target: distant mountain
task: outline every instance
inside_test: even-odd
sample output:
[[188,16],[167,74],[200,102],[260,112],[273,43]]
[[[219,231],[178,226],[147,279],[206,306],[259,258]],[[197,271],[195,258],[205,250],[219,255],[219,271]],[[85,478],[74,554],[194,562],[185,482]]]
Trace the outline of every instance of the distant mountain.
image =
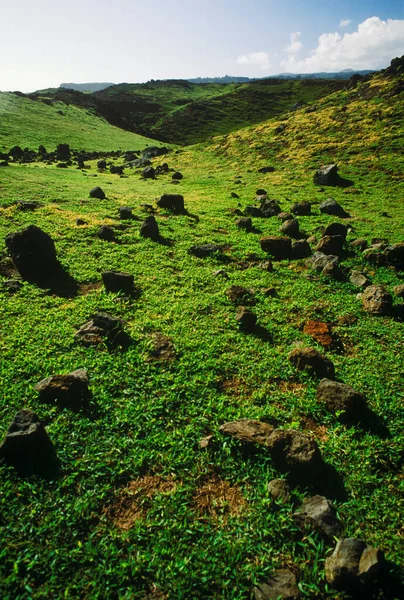
[[99,91],[116,84],[109,82],[96,82],[94,83],[63,83],[58,87],[63,88],[70,89],[82,92],[94,92]]
[[211,77],[204,77],[206,78],[200,77],[191,79],[187,79],[188,82],[197,84],[220,83],[218,84],[237,83],[245,83],[250,82],[256,80],[253,78],[232,76],[226,75],[222,77],[209,78]]
[[358,70],[346,69],[339,72],[322,72],[305,74],[283,73],[272,76],[276,78],[289,79],[350,79],[354,74],[358,74],[364,76],[371,74],[376,72],[373,70]]

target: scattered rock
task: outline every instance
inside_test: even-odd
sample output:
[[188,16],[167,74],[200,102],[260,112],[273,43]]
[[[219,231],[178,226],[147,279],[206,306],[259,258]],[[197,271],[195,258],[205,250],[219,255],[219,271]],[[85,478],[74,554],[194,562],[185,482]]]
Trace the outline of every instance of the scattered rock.
[[189,250],[190,253],[199,258],[203,258],[214,255],[213,254],[221,252],[221,248],[219,245],[210,243],[211,244],[193,245]]
[[1,285],[3,289],[11,294],[17,293],[23,286],[20,280],[6,280],[1,283]]
[[362,252],[362,256],[364,260],[374,265],[378,266],[382,266],[387,264],[387,260],[385,255],[380,247],[379,248],[372,246]]
[[160,332],[156,332],[149,335],[151,342],[151,348],[149,352],[149,357],[146,362],[159,361],[166,362],[170,362],[175,358],[176,354],[174,345],[171,339]]
[[157,205],[161,208],[171,211],[175,213],[184,213],[185,210],[184,205],[184,199],[182,195],[176,194],[163,194],[157,202]]
[[323,465],[320,451],[315,441],[305,433],[292,429],[276,429],[270,436],[266,444],[271,454],[272,461],[276,469],[284,473],[289,473],[294,478],[305,479],[315,477],[319,472]]
[[333,344],[333,340],[331,328],[329,324],[323,322],[312,320],[308,320],[304,326],[303,333],[312,337],[319,343],[324,347],[328,347]]
[[225,270],[221,269],[214,271],[213,275],[216,276],[220,276],[226,279],[229,279],[229,275],[228,274]]
[[178,181],[183,179],[183,177],[182,173],[178,172],[174,172],[172,176],[173,181],[174,180],[176,180]]
[[102,159],[97,162],[97,168],[100,170],[106,169],[107,165],[106,160]]
[[129,295],[134,291],[134,276],[128,273],[118,272],[110,270],[102,273],[102,279],[106,292],[117,293],[121,292]]
[[230,196],[235,199],[239,199],[240,198],[238,194],[234,192],[231,192]]
[[253,331],[256,325],[257,321],[257,317],[255,313],[244,307],[240,306],[236,313],[236,319],[242,329],[246,331]]
[[148,166],[144,168],[142,172],[142,177],[146,179],[155,179],[156,174],[155,170],[152,166]]
[[259,268],[268,272],[273,272],[274,269],[273,264],[270,260],[266,260],[259,263],[258,266]]
[[155,241],[159,239],[159,230],[157,222],[154,216],[150,215],[145,219],[141,225],[140,230],[140,236],[151,239]]
[[110,173],[113,174],[123,175],[124,171],[124,167],[122,166],[115,165],[111,165],[110,169]]
[[38,475],[49,474],[54,471],[57,465],[57,459],[55,450],[51,441],[44,427],[35,413],[28,409],[23,409],[16,414],[8,429],[5,437],[0,447],[0,459],[4,459],[7,464],[14,466],[21,475],[25,475],[38,474]]
[[335,186],[339,184],[340,180],[338,173],[338,168],[336,164],[323,165],[315,174],[314,177],[314,183],[318,185],[325,186]]
[[277,215],[278,219],[279,219],[283,222],[290,220],[291,220],[294,218],[292,213],[287,213],[289,212],[282,211]]
[[281,225],[280,230],[283,233],[293,238],[298,238],[300,234],[299,227],[299,223],[297,219],[290,219],[292,220],[287,220]]
[[267,191],[264,189],[260,188],[256,190],[256,196],[259,197],[266,197],[267,195]]
[[327,235],[322,237],[317,245],[316,244],[315,250],[324,254],[329,255],[334,255],[338,256],[341,254],[344,242],[344,238],[338,235],[332,236]]
[[267,488],[268,492],[272,498],[274,500],[283,502],[287,502],[290,498],[290,487],[286,479],[273,479],[268,483]]
[[42,206],[40,202],[36,201],[28,201],[21,200],[17,201],[16,206],[17,210],[25,212],[28,211],[33,211],[37,209]]
[[240,229],[244,230],[247,232],[251,232],[253,228],[252,222],[251,218],[247,217],[239,218],[236,222],[236,226]]
[[264,200],[261,202],[260,209],[262,213],[265,218],[268,218],[279,215],[281,213],[281,209],[280,205],[276,202],[276,200],[271,199],[269,200],[264,197]]
[[241,286],[236,285],[232,285],[229,289],[226,290],[226,294],[230,301],[235,304],[239,305],[246,304],[250,304],[254,302],[254,297],[252,291]]
[[292,248],[291,241],[289,237],[281,236],[268,236],[260,239],[261,249],[271,255],[276,259],[286,259],[291,257],[292,253]]
[[343,208],[340,204],[333,199],[329,198],[320,205],[319,209],[321,213],[336,216],[343,218],[346,218],[350,216]]
[[387,262],[392,265],[399,269],[404,269],[404,243],[400,243],[392,245],[386,248],[384,252]]
[[327,255],[321,252],[315,252],[313,256],[307,261],[309,265],[313,270],[317,271],[321,271],[329,265],[333,265],[338,266],[339,260],[338,256],[331,255]]
[[316,377],[333,379],[335,375],[334,365],[329,359],[322,355],[315,349],[308,347],[303,347],[301,348],[297,348],[289,354],[289,360],[298,370],[303,371],[303,370]]
[[293,214],[300,216],[307,216],[311,215],[311,203],[308,201],[304,201],[300,203],[294,203],[290,209]]
[[98,235],[99,239],[111,242],[116,240],[114,231],[111,226],[106,225],[102,225],[98,231]]
[[334,588],[350,592],[359,592],[372,583],[376,583],[384,567],[384,558],[383,554],[380,550],[366,545],[366,543],[360,540],[351,538],[347,538],[339,540],[332,555],[325,560],[325,573],[326,581]]
[[332,223],[325,227],[325,228],[323,232],[323,236],[338,236],[342,237],[344,241],[345,241],[348,231],[348,230],[347,226],[341,223]]
[[118,209],[119,211],[119,218],[122,220],[129,220],[133,219],[133,213],[131,208],[127,206],[122,206]]
[[357,239],[350,241],[349,244],[352,247],[361,251],[365,250],[367,248],[368,244],[367,240],[365,239]]
[[356,391],[348,385],[324,378],[317,387],[316,396],[318,401],[325,403],[329,411],[334,414],[341,413],[340,418],[344,423],[353,419],[356,420],[363,414],[366,409],[366,401],[364,395]]
[[371,283],[370,279],[364,274],[359,271],[353,270],[351,271],[350,280],[351,284],[357,287],[363,288],[367,287],[372,284]]
[[392,311],[392,295],[386,291],[383,286],[371,285],[364,290],[362,297],[362,305],[364,310],[370,314],[379,315],[390,315]]
[[31,225],[19,232],[8,234],[5,239],[5,242],[14,264],[22,278],[30,282],[38,282],[43,279],[47,278],[60,271],[60,265],[56,257],[56,251],[54,243],[51,237],[41,229],[35,225]]
[[292,252],[291,257],[294,259],[299,259],[306,258],[311,256],[311,249],[309,244],[306,240],[303,239],[292,242]]
[[258,173],[264,174],[271,173],[275,171],[275,168],[272,166],[265,166],[258,169]]
[[261,290],[261,292],[264,296],[269,297],[278,297],[278,294],[275,288],[273,287],[268,287],[270,288],[265,288]]
[[98,345],[106,342],[115,347],[117,346],[126,347],[130,344],[130,337],[123,331],[123,321],[106,313],[98,312],[75,333],[75,340],[86,346]]
[[274,427],[271,425],[261,421],[247,418],[243,418],[235,421],[225,423],[219,427],[219,431],[234,438],[243,442],[267,446],[270,435],[274,432]]
[[326,539],[331,540],[335,537],[340,537],[342,529],[341,524],[337,518],[335,510],[330,501],[323,496],[316,495],[316,496],[304,499],[301,509],[293,514],[292,517],[297,526],[304,531],[314,531],[318,533]]
[[87,407],[90,396],[90,392],[88,386],[89,381],[87,369],[78,369],[66,375],[54,375],[42,380],[35,385],[35,389],[39,394],[41,400],[47,403],[55,403],[60,406],[69,408],[76,410]]
[[296,600],[301,596],[297,586],[296,578],[293,572],[288,569],[277,569],[272,577],[265,583],[260,584],[259,586],[254,588],[254,600]]
[[102,187],[97,186],[97,187],[92,188],[89,193],[89,196],[92,198],[101,199],[105,199],[106,196],[104,192],[101,188]]
[[76,225],[78,226],[82,226],[87,224],[87,222],[83,219],[80,218],[76,219]]
[[244,214],[252,217],[261,218],[264,216],[262,210],[259,208],[252,205],[248,205],[244,210]]

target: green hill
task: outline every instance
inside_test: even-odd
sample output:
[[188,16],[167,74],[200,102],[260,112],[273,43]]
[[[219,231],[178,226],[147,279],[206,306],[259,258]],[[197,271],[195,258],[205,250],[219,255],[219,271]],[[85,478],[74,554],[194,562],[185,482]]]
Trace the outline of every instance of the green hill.
[[0,93],[0,152],[9,149],[15,145],[36,149],[41,145],[53,150],[59,143],[68,143],[73,149],[90,151],[132,150],[142,149],[148,145],[160,145],[158,142],[113,126],[95,112],[93,108],[80,106],[55,100],[49,90],[40,100],[33,100],[24,95],[9,93]]

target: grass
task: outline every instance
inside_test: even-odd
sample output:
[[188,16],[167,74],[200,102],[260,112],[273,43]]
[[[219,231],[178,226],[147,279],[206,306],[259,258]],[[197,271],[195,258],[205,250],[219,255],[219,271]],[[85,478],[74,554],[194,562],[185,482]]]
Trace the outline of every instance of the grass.
[[[34,223],[53,235],[59,258],[79,284],[79,295],[68,299],[27,283],[13,296],[0,287],[2,310],[0,379],[3,393],[0,433],[4,433],[15,412],[29,405],[42,419],[61,459],[62,471],[58,480],[20,479],[11,467],[0,466],[2,485],[0,526],[0,586],[2,598],[216,598],[249,599],[253,585],[269,576],[275,566],[296,565],[303,594],[311,599],[342,597],[327,587],[322,570],[330,550],[315,533],[302,538],[290,516],[311,491],[304,486],[294,487],[292,503],[273,505],[266,490],[267,481],[278,476],[265,450],[248,453],[218,432],[222,422],[242,417],[262,419],[281,427],[301,429],[316,438],[326,461],[338,470],[346,490],[345,498],[330,489],[347,537],[359,537],[384,551],[396,575],[403,572],[401,475],[403,338],[402,323],[389,317],[378,318],[365,314],[350,282],[338,282],[310,274],[303,261],[278,261],[272,274],[257,267],[266,257],[259,245],[260,236],[278,233],[278,219],[253,220],[262,233],[248,234],[238,231],[227,209],[253,202],[256,188],[263,187],[287,210],[294,201],[313,201],[313,216],[298,218],[308,235],[334,219],[319,214],[318,204],[330,194],[351,213],[349,237],[387,237],[391,243],[401,241],[404,221],[397,157],[394,150],[401,128],[398,97],[388,97],[381,78],[380,92],[368,101],[345,91],[325,99],[314,117],[299,111],[288,117],[283,138],[274,135],[279,119],[153,160],[181,171],[185,178],[175,187],[168,175],[142,181],[137,170],[126,170],[126,178],[98,172],[93,161],[90,170],[60,169],[44,164],[11,165],[1,171],[0,237]],[[366,394],[369,406],[388,429],[390,434],[342,425],[315,400],[316,380],[293,369],[287,357],[297,342],[322,348],[303,332],[304,322],[313,318],[331,323],[344,348],[342,352],[328,351],[339,379]],[[50,374],[65,373],[82,366],[88,369],[93,397],[90,413],[77,413],[40,403],[33,384]],[[76,329],[99,309],[123,318],[134,342],[126,352],[81,347],[73,340]],[[188,214],[175,216],[160,210],[156,215],[161,234],[174,243],[165,246],[140,238],[138,230],[145,213],[141,206],[168,192],[183,193]],[[239,331],[226,291],[233,283],[254,289],[259,322],[269,333],[268,339]],[[331,157],[339,162],[341,175],[352,178],[359,195],[338,188],[322,192],[311,182],[315,167]],[[104,292],[99,283],[106,268],[131,272],[142,292],[137,301]],[[357,253],[345,259],[346,266],[370,271],[374,283],[383,283],[391,291],[402,279],[402,273],[389,268],[371,269]],[[150,360],[151,336],[159,331],[173,340],[176,356],[171,362]],[[207,242],[223,244],[224,255],[199,260],[187,254],[190,245]],[[113,224],[119,244],[99,241],[96,234],[101,223]],[[16,199],[39,200],[43,205],[32,213],[17,211]],[[118,221],[118,206],[131,205],[138,220]],[[108,196],[102,201],[88,199],[88,190],[99,184]],[[7,279],[10,267],[3,245],[0,257],[1,281]],[[346,123],[334,129],[332,117],[347,103]],[[375,158],[376,134],[383,137],[383,158]],[[258,175],[257,168],[269,163],[276,167],[274,174]],[[198,441],[213,434],[212,444],[201,450]],[[275,286],[277,297],[267,297],[262,290]],[[229,280],[213,275],[217,269],[226,270]],[[79,216],[88,222],[81,228],[74,224]],[[384,119],[373,119],[376,104]],[[239,193],[240,201],[230,198],[231,191]],[[355,118],[358,130],[350,133]]]
[[98,151],[127,150],[139,150],[147,146],[156,145],[160,147],[160,143],[137,134],[126,131],[113,126],[90,110],[61,102],[56,102],[52,104],[36,101],[11,93],[0,93],[0,151],[8,151],[14,145],[35,150],[42,144],[49,151],[54,150],[59,143],[66,143],[76,150]]

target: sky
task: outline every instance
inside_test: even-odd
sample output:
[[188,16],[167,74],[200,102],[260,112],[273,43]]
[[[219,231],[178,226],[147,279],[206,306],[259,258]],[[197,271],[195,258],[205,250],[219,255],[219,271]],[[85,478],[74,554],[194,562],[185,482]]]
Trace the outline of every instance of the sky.
[[57,87],[63,82],[143,82],[152,79],[174,79],[231,75],[254,77],[265,77],[283,72],[304,73],[323,71],[331,72],[346,69],[378,69],[386,67],[393,57],[404,55],[404,0],[186,0],[69,0],[63,3],[58,0],[20,0],[2,3],[0,14],[0,90],[29,92],[50,87]]

